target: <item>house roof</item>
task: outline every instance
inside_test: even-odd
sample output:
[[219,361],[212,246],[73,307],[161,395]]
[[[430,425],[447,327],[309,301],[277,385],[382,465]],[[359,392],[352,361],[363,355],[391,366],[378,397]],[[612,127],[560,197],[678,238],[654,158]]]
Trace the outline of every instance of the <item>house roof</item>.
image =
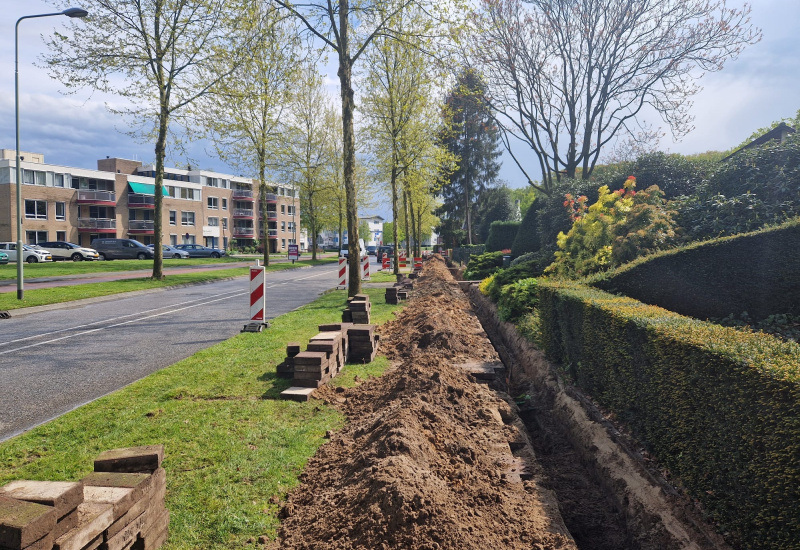
[[747,149],[760,146],[771,141],[776,140],[782,142],[788,134],[792,134],[797,131],[783,122],[781,122],[773,129],[759,137],[722,159],[722,161],[726,161],[740,152]]

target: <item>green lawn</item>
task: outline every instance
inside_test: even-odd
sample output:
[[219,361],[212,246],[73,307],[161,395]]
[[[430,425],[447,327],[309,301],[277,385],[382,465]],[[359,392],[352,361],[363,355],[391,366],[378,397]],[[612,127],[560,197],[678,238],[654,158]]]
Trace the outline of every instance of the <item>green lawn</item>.
[[[18,300],[14,291],[0,293],[0,311],[36,306],[46,305],[133,291],[160,288],[184,284],[200,283],[227,278],[247,275],[248,267],[233,267],[228,269],[191,273],[171,274],[165,271],[165,280],[156,281],[146,277],[102,283],[92,283],[43,289],[24,290],[24,300]],[[291,269],[306,265],[317,265],[331,263],[332,260],[319,260],[315,261],[301,261],[294,264],[288,263],[274,263],[267,267],[268,272]],[[149,264],[149,269],[152,269],[152,261],[131,260],[122,262],[98,262],[98,264],[121,264],[130,266],[131,262],[145,264]],[[82,261],[79,265],[88,264]]]
[[[120,447],[163,443],[166,449],[167,505],[171,512],[170,537],[164,549],[225,549],[244,546],[247,539],[264,534],[274,538],[279,524],[277,503],[298,483],[297,478],[309,458],[325,440],[326,431],[340,429],[345,419],[333,409],[315,401],[303,403],[279,400],[277,395],[291,383],[275,376],[275,366],[284,358],[287,341],[306,343],[317,331],[317,324],[339,322],[346,291],[334,291],[299,309],[272,320],[272,326],[260,333],[243,333],[0,445],[0,485],[15,479],[77,480],[91,471],[94,457],[104,450]],[[369,365],[348,365],[334,382],[352,386],[356,375],[363,378],[382,374],[389,362],[381,357]],[[398,307],[384,304],[383,289],[370,289],[373,322],[380,323],[390,319]]]

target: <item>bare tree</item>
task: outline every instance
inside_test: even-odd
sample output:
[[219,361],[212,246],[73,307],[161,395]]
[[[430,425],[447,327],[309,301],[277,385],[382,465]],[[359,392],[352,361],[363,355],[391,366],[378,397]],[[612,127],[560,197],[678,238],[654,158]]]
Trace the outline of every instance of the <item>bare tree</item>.
[[[220,72],[217,67],[218,53],[233,46],[241,50],[247,47],[250,38],[239,32],[232,40],[231,30],[239,17],[246,17],[247,0],[232,2],[224,0],[87,0],[82,4],[91,14],[81,26],[72,22],[70,35],[57,33],[47,41],[50,51],[45,60],[52,74],[69,88],[89,87],[120,96],[131,102],[131,107],[118,111],[142,123],[140,136],[155,140],[155,207],[154,238],[156,243],[162,242],[162,196],[164,167],[170,123],[235,68],[235,64]],[[161,247],[156,245],[152,277],[161,280],[163,260]],[[61,0],[54,0],[55,5],[66,7],[68,3]]]
[[[504,132],[504,145],[532,185],[547,193],[561,176],[589,178],[604,148],[622,138],[647,139],[653,135],[641,117],[648,107],[659,113],[677,140],[691,130],[690,99],[699,89],[696,79],[704,72],[721,70],[726,60],[736,57],[743,48],[760,40],[760,31],[749,23],[750,8],[746,3],[742,9],[729,8],[723,0],[481,0],[481,9],[473,15],[469,54],[489,85],[487,100]],[[535,153],[542,175],[542,185],[536,185],[512,150],[512,141],[527,144]]]

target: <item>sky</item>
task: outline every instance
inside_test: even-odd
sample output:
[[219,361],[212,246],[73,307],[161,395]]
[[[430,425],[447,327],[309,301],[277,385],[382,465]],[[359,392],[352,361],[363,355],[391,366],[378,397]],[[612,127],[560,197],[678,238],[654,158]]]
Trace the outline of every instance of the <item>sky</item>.
[[[800,43],[795,36],[800,22],[800,0],[752,0],[752,20],[763,32],[763,39],[757,44],[749,47],[735,60],[729,61],[721,72],[707,74],[699,81],[703,89],[694,99],[691,110],[695,129],[679,142],[674,142],[669,134],[661,141],[661,150],[685,154],[728,149],[742,142],[756,130],[784,117],[793,117],[800,107]],[[43,153],[46,163],[94,169],[98,159],[108,156],[140,160],[147,164],[154,161],[153,144],[138,142],[123,132],[128,128],[128,121],[111,114],[104,104],[118,100],[112,96],[104,97],[87,90],[73,95],[63,95],[63,85],[49,77],[45,69],[36,67],[37,60],[46,48],[40,36],[51,32],[66,16],[24,20],[20,25],[20,146],[22,150]],[[15,149],[14,84],[14,24],[20,16],[58,11],[42,0],[2,0],[6,15],[0,22],[0,68],[7,77],[0,80],[0,148]],[[171,159],[168,165],[190,161],[198,168],[230,173],[236,172],[214,156],[207,144],[198,143],[192,146],[190,159]],[[509,157],[504,160],[500,175],[512,187],[523,187],[526,181]],[[728,4],[741,5],[741,0],[733,0]]]

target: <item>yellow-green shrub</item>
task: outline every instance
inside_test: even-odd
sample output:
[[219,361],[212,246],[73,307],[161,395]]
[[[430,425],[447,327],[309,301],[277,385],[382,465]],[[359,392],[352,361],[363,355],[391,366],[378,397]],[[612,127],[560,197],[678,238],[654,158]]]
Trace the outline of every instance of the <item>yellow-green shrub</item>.
[[701,501],[733,543],[746,549],[800,549],[800,356],[800,346],[762,334],[744,332],[684,317],[669,311],[575,283],[544,281],[539,283],[539,309],[542,346],[550,358],[560,363],[576,383],[629,424],[638,438],[665,464],[695,498]]

